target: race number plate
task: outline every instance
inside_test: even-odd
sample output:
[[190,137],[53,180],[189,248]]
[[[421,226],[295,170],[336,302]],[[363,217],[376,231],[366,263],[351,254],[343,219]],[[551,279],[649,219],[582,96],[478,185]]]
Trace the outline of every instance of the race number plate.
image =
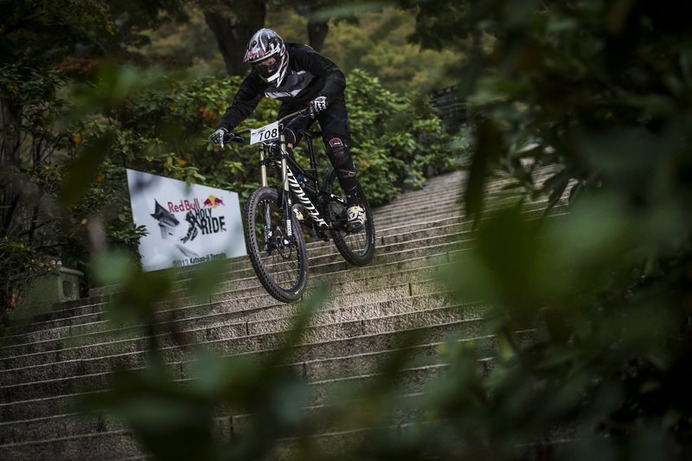
[[256,129],[251,130],[250,135],[250,145],[257,143],[271,141],[279,139],[279,122],[277,121],[272,123]]

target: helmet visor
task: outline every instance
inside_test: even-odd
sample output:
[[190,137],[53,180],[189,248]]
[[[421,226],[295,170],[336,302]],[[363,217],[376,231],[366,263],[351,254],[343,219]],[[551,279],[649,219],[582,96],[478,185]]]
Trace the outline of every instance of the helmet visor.
[[275,74],[278,70],[280,66],[280,61],[275,54],[265,59],[252,64],[255,69],[257,69],[258,73],[264,78],[268,78]]

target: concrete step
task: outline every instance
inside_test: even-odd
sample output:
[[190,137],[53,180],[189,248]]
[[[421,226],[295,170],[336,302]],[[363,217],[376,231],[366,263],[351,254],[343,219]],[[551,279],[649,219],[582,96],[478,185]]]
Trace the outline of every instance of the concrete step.
[[[372,265],[361,268],[346,268],[331,264],[316,267],[308,285],[308,292],[326,282],[334,293],[357,293],[364,290],[367,286],[375,286],[377,281],[369,279],[381,279],[389,274],[396,279],[413,281],[427,276],[426,271],[435,270],[434,266],[424,267],[423,261],[415,261],[411,264],[397,262],[401,255],[393,257],[396,261],[388,263],[386,257],[382,259],[382,264]],[[210,304],[232,298],[243,299],[242,303],[259,304],[264,300],[267,307],[284,304],[267,297],[256,276],[234,280],[228,280],[217,285],[213,291],[203,297],[193,296],[189,290],[178,290],[168,297],[157,302],[155,307],[158,312],[166,312],[178,308],[182,310],[200,304]],[[50,339],[57,329],[71,325],[73,332],[77,332],[83,324],[92,324],[104,318],[104,312],[108,310],[109,298],[96,299],[92,302],[68,311],[61,312],[52,317],[44,317],[42,321],[13,331],[16,335],[5,337],[4,346],[0,346],[0,356],[12,345],[23,344],[33,340]],[[430,254],[428,260],[442,260],[443,254]],[[255,302],[245,298],[259,298]]]
[[[470,317],[434,324],[432,314],[423,310],[412,316],[390,316],[388,321],[357,320],[342,323],[337,326],[320,326],[310,328],[303,343],[291,349],[288,359],[291,363],[302,363],[371,352],[378,352],[398,348],[413,336],[419,344],[444,342],[452,334],[467,338],[474,338],[486,335],[482,318],[469,312]],[[146,367],[147,353],[139,351],[97,357],[69,359],[41,364],[46,375],[56,377],[48,380],[53,389],[50,397],[22,400],[21,389],[17,386],[5,389],[6,397],[13,401],[0,403],[0,413],[3,421],[21,420],[73,412],[72,403],[75,397],[100,385],[103,389],[105,375],[115,369],[133,369]],[[252,355],[262,357],[279,345],[284,335],[280,333],[268,333],[235,338],[209,340],[204,345],[204,349],[222,356]],[[179,347],[162,348],[162,354],[167,363],[176,364],[188,363],[190,354],[195,350],[186,350]],[[173,379],[182,379],[191,377],[191,370],[182,366],[170,369]],[[57,378],[70,375],[93,375],[93,381],[86,377],[83,381]],[[28,377],[36,375],[36,369],[24,368],[15,371]],[[438,313],[444,316],[453,316],[448,307]],[[29,381],[25,381],[27,392],[34,392]],[[429,320],[419,325],[421,318]],[[89,383],[88,387],[80,387],[85,383]],[[404,329],[405,324],[414,325]]]
[[[352,282],[336,288],[329,300],[315,316],[314,323],[319,325],[324,319],[337,317],[341,319],[379,312],[384,301],[404,301],[414,298],[418,304],[428,306],[449,302],[444,291],[434,279],[409,280],[405,275],[396,280],[390,276],[370,278],[365,285],[368,289],[356,294],[350,293],[348,287]],[[203,329],[208,333],[217,329],[227,329],[241,334],[251,332],[253,324],[264,321],[285,321],[304,308],[303,304],[277,304],[271,307],[259,309],[250,307],[241,300],[234,299],[227,302],[222,302],[212,311],[208,305],[197,306],[162,313],[160,322],[153,326],[164,335],[174,331],[179,339],[191,332]],[[6,347],[4,356],[0,360],[0,378],[10,374],[11,363],[18,363],[22,357],[52,352],[65,352],[69,349],[79,348],[99,344],[110,344],[132,341],[144,342],[143,330],[139,325],[125,326],[117,328],[110,321],[99,322],[99,328],[89,325],[84,325],[84,333],[78,336],[73,334],[64,337]],[[400,302],[400,309],[411,309],[410,303]],[[361,303],[347,305],[346,300],[355,300],[361,299]],[[194,311],[188,312],[195,307]]]
[[[428,255],[404,261],[363,268],[356,272],[349,269],[328,273],[318,274],[311,278],[312,288],[326,281],[330,281],[330,290],[336,294],[350,293],[389,284],[387,277],[392,279],[414,281],[435,276],[448,261],[447,253],[443,255]],[[0,348],[0,356],[12,355],[9,348],[32,343],[82,335],[88,332],[96,333],[113,327],[112,322],[108,321],[104,312],[106,299],[96,299],[101,302],[86,305],[88,312],[79,311],[76,320],[71,322],[61,319],[50,324],[46,321],[29,332],[6,338],[13,346]],[[298,308],[280,303],[266,296],[255,277],[251,278],[256,285],[255,296],[263,296],[268,301],[265,306],[253,307],[254,303],[245,306],[244,298],[238,294],[234,297],[220,292],[210,298],[209,303],[197,304],[184,304],[180,307],[161,307],[158,312],[162,320],[182,320],[188,318],[227,313],[236,311],[245,312],[263,312],[270,313],[279,308],[293,310]],[[233,282],[227,282],[228,289],[232,289]]]
[[[397,303],[393,299],[370,304],[367,308],[344,307],[325,311],[321,317],[317,317],[307,331],[304,340],[308,343],[365,334],[370,331],[391,331],[404,325],[433,326],[437,321],[451,322],[458,318],[464,318],[471,312],[478,316],[476,306],[450,306],[445,294],[434,296],[422,296],[411,298],[410,303]],[[27,378],[25,370],[48,364],[55,366],[64,361],[106,358],[124,354],[139,354],[145,357],[150,338],[139,336],[134,338],[120,339],[106,338],[105,342],[81,345],[5,358],[2,376],[7,385],[0,386],[0,401],[5,402],[21,398],[20,385],[23,381],[18,381],[23,374]],[[181,349],[224,340],[230,348],[233,343],[254,343],[255,350],[270,349],[276,346],[282,338],[282,333],[290,327],[292,319],[288,316],[268,320],[237,322],[218,326],[197,328],[186,331],[175,332],[175,335],[163,333],[157,338],[164,351],[179,354]]]
[[[406,241],[416,245],[426,236],[444,235],[445,232],[455,228],[464,233],[458,216],[443,218],[437,222],[430,222],[426,228],[419,227],[412,229],[413,224],[408,223],[405,229],[389,236],[379,236],[378,241],[378,252],[386,252],[396,248],[396,244],[403,245]],[[311,272],[319,272],[323,269],[329,271],[335,267],[339,268],[347,266],[331,243],[320,242],[311,248]],[[34,323],[41,324],[51,319],[75,316],[82,316],[82,320],[88,320],[88,313],[99,310],[99,306],[103,301],[103,297],[97,297],[89,300],[85,300],[80,304],[66,303],[64,309],[57,308],[52,312],[37,317]],[[254,290],[259,286],[254,274],[246,258],[237,258],[229,264],[228,276],[233,280],[225,285],[231,284],[235,287],[244,286]],[[17,341],[17,338],[6,338],[0,344]],[[186,280],[181,280],[180,284],[185,286]],[[10,336],[15,332],[11,330],[7,332]],[[49,328],[53,325],[47,324],[42,326]],[[225,289],[220,285],[220,290]]]
[[[305,413],[328,412],[330,407],[344,405],[343,399],[349,395],[358,398],[358,389],[367,388],[373,380],[379,379],[377,373],[381,365],[390,360],[395,355],[407,357],[408,366],[402,369],[391,386],[401,397],[423,392],[430,381],[445,371],[446,367],[445,357],[439,353],[444,348],[441,343],[414,346],[399,350],[391,350],[350,356],[347,366],[352,372],[345,372],[340,362],[345,362],[347,358],[318,360],[308,363],[288,365],[304,378],[310,389],[309,397],[305,402]],[[119,432],[126,433],[126,429],[117,419],[101,414],[66,413],[61,415],[50,417],[43,417],[0,423],[1,443],[19,444],[34,441],[40,441],[48,435],[58,438],[63,432],[78,433],[86,436],[101,432]],[[227,408],[219,408],[216,417],[221,420],[229,418],[231,435],[240,435],[252,419],[252,415],[245,414],[241,411],[231,411]],[[486,362],[497,347],[493,336],[486,336],[463,341],[473,348],[480,362]],[[531,331],[519,333],[520,338],[525,341],[529,340]],[[329,430],[344,430],[343,422],[338,426],[331,426]],[[178,380],[183,385],[192,378]],[[341,375],[335,376],[331,371],[337,371]]]
[[[365,279],[374,271],[391,269],[391,263],[399,263],[408,259],[426,255],[441,254],[461,248],[466,241],[463,233],[453,233],[456,226],[450,225],[421,233],[418,238],[400,239],[390,241],[388,245],[379,247],[373,262],[368,266],[361,268],[350,267],[340,255],[318,256],[310,258],[310,286],[327,278],[337,283],[343,279]],[[12,329],[0,345],[27,341],[18,338],[20,331],[25,333],[96,322],[104,319],[103,308],[108,299],[102,296],[86,299],[83,304],[74,306],[68,309],[57,310],[41,315],[30,325],[24,325],[19,329]],[[247,303],[266,306],[277,303],[261,287],[253,270],[249,267],[242,272],[229,273],[229,282],[220,284],[210,296],[211,303],[230,298],[242,299]],[[190,304],[193,300],[185,295],[182,289],[171,294],[174,303],[181,306]],[[171,301],[167,301],[161,304],[169,305]],[[185,281],[180,284],[185,285],[189,282]],[[1,346],[0,355],[4,355]],[[255,299],[245,299],[251,296]]]

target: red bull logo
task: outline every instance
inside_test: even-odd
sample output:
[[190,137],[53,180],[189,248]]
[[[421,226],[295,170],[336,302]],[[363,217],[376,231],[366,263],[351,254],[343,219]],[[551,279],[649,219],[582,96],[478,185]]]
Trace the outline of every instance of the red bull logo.
[[219,206],[224,205],[223,199],[219,197],[217,197],[213,195],[209,195],[203,202],[203,206],[205,207],[216,208]]
[[169,212],[174,213],[182,212],[199,210],[201,209],[200,204],[198,199],[194,199],[193,201],[186,200],[182,200],[178,202],[174,202],[170,201],[167,202],[168,210]]

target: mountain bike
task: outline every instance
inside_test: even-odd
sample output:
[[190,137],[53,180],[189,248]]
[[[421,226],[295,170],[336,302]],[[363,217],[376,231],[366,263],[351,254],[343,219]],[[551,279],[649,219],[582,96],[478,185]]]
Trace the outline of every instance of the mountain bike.
[[251,193],[245,207],[244,226],[248,254],[255,272],[261,283],[270,295],[282,302],[289,303],[299,300],[307,287],[308,275],[308,257],[302,226],[312,230],[315,236],[324,241],[332,241],[345,260],[356,266],[365,266],[373,259],[375,250],[375,231],[371,210],[362,188],[358,185],[357,198],[366,215],[365,224],[359,229],[348,230],[346,213],[347,205],[334,168],[328,167],[320,178],[313,139],[321,136],[321,132],[305,130],[299,132],[306,141],[309,166],[305,167],[299,163],[288,149],[283,133],[284,127],[290,121],[299,117],[311,117],[310,108],[287,115],[272,123],[256,128],[249,128],[227,135],[225,142],[245,143],[248,133],[250,145],[258,145],[261,185]]

